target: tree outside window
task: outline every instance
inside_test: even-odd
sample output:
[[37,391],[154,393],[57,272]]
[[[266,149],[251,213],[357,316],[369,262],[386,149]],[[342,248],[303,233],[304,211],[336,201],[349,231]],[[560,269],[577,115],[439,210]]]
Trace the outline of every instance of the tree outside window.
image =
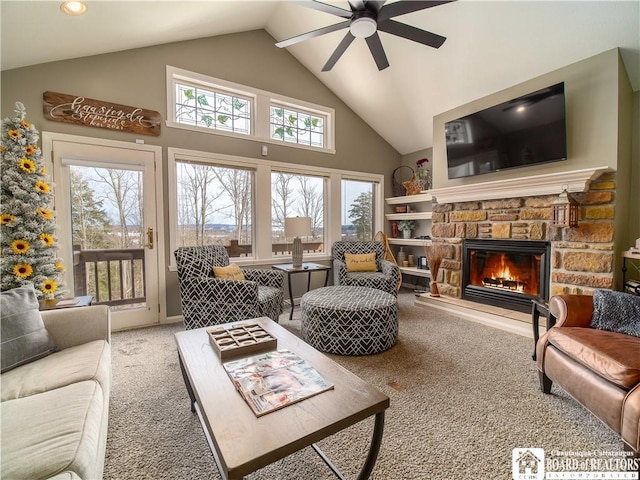
[[373,239],[374,217],[374,192],[375,184],[371,182],[348,180],[342,180],[342,238],[345,240],[360,240],[364,241]]
[[324,251],[324,181],[322,177],[273,171],[271,176],[272,192],[272,236],[273,254],[288,253],[290,239],[284,238],[284,218],[300,216],[311,218],[312,235],[307,239],[303,239],[305,250],[317,252]]
[[177,184],[177,246],[189,246],[215,244],[224,245],[231,257],[252,255],[252,206],[253,184],[253,171],[225,166],[184,162],[176,162]]

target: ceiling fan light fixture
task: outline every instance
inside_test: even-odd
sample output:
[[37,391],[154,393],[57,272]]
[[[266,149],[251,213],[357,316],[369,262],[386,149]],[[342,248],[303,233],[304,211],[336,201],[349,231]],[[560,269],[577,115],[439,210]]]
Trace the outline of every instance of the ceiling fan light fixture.
[[349,27],[351,33],[354,37],[359,38],[368,38],[376,32],[377,28],[377,22],[372,18],[366,17],[362,17],[352,21]]
[[60,9],[65,13],[69,15],[76,16],[82,15],[86,12],[87,8],[86,4],[82,2],[78,1],[66,1],[61,4]]

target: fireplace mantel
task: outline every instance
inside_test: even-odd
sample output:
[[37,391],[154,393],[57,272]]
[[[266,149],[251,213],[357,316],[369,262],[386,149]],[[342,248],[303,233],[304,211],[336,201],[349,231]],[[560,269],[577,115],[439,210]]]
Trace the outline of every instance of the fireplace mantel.
[[599,167],[545,174],[495,181],[432,189],[427,192],[441,204],[474,201],[511,198],[544,195],[558,195],[566,184],[568,192],[583,192],[588,190],[590,182],[605,171],[612,171],[611,167],[603,166]]

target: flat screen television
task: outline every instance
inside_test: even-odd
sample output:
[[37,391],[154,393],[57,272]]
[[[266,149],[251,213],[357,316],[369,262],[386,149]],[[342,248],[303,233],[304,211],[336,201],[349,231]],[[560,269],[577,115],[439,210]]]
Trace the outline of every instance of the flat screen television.
[[564,83],[559,83],[449,122],[445,123],[448,178],[453,179],[543,163],[566,160],[566,124]]

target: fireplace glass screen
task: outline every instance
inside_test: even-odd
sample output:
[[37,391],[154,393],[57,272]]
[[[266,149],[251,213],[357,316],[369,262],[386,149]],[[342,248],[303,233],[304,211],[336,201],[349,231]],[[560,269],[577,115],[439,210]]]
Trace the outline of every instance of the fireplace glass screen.
[[539,275],[541,263],[541,255],[531,254],[496,252],[483,250],[470,250],[469,255],[469,266],[470,270],[469,285],[536,296],[540,296],[540,282]]

